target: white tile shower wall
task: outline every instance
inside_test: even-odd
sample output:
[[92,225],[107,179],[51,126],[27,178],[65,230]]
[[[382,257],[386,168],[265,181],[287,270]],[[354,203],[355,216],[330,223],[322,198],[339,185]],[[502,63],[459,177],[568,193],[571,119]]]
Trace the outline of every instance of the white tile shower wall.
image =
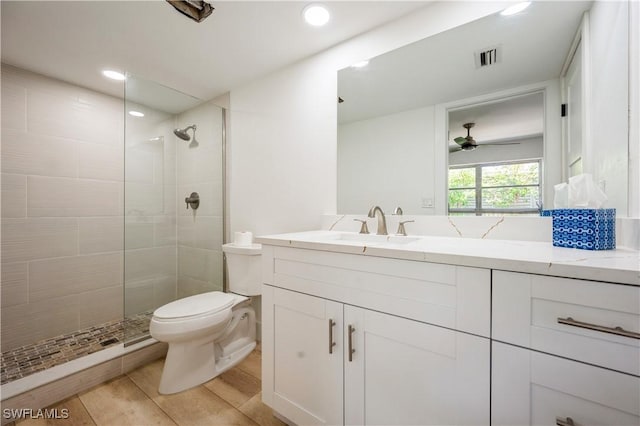
[[[223,240],[223,218],[222,193],[223,189],[222,170],[222,116],[220,107],[216,105],[214,100],[182,113],[178,118],[178,126],[182,128],[193,124],[197,125],[196,138],[198,145],[194,146],[188,142],[177,139],[177,186],[176,201],[178,216],[177,221],[178,259],[178,297],[184,297],[208,291],[223,290],[223,266],[221,247]],[[187,209],[184,200],[194,191],[199,193],[200,203],[198,210]]]
[[122,287],[123,111],[122,100],[3,64],[1,85],[2,103],[2,278],[0,286],[2,299],[2,351],[88,326],[122,317]]

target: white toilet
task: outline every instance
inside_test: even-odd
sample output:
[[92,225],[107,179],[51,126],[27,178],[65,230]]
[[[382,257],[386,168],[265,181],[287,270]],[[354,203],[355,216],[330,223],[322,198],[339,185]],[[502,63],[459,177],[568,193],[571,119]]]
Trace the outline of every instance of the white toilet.
[[150,323],[150,333],[153,338],[169,345],[159,388],[159,394],[170,394],[180,392],[208,381],[234,366],[247,356],[256,347],[256,322],[255,313],[248,296],[260,295],[261,285],[261,267],[260,263],[261,245],[239,246],[232,244],[226,244],[222,246],[226,255],[228,270],[228,285],[230,294],[217,291],[195,295],[174,301],[155,310]]

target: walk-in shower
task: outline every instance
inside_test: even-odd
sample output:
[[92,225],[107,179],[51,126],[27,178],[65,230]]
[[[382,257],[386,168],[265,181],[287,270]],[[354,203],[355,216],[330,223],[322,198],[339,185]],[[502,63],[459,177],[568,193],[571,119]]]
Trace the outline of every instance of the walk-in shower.
[[[51,368],[66,367],[59,377],[70,374],[70,365],[103,353],[95,363],[113,358],[119,349],[148,338],[148,320],[154,309],[177,298],[223,288],[223,194],[224,110],[211,102],[206,103],[166,87],[128,74],[123,100],[14,67],[2,65],[2,105],[16,112],[13,120],[2,120],[2,197],[11,196],[11,202],[2,202],[2,337],[1,378],[3,399],[27,390],[44,383],[53,376]],[[29,93],[29,99],[41,107],[39,115],[31,115],[18,92]],[[196,192],[201,196],[198,210],[184,209],[185,198]],[[197,142],[194,146],[196,124],[200,125]],[[88,361],[78,369],[88,368],[93,361]],[[191,143],[183,143],[185,134]]]

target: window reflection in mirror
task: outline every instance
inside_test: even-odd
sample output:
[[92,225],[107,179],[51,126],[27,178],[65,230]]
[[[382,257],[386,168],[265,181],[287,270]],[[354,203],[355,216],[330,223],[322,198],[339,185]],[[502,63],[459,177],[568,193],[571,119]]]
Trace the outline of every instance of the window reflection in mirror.
[[449,129],[448,213],[454,215],[537,215],[542,205],[542,182],[541,175],[543,155],[544,101],[542,91],[523,95],[449,111],[448,116]]

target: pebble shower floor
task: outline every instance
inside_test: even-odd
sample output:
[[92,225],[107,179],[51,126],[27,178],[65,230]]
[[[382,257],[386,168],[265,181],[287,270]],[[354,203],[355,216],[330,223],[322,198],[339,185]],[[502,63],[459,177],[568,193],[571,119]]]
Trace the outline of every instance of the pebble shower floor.
[[115,345],[122,343],[124,339],[124,330],[126,325],[127,331],[141,336],[148,333],[149,321],[153,312],[145,312],[134,316],[128,317],[123,320],[114,321],[76,331],[72,333],[49,338],[38,342],[1,353],[0,364],[0,384],[4,384],[30,375]]

